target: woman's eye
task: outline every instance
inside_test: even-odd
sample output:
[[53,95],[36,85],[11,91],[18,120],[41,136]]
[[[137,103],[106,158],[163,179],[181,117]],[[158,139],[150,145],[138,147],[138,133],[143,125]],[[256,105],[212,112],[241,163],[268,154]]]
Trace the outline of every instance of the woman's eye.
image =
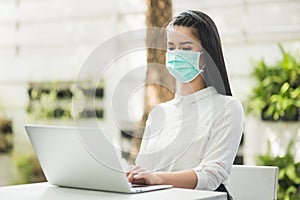
[[193,50],[189,47],[185,47],[187,48],[182,48],[182,50],[190,51]]
[[168,50],[171,51],[175,50],[175,48],[171,47],[169,47]]

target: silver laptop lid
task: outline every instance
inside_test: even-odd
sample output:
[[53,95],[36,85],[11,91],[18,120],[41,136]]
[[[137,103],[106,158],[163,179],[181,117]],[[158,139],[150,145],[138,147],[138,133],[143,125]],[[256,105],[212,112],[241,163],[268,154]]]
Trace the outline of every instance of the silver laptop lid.
[[127,178],[121,166],[114,146],[102,133],[100,129],[68,127],[33,125],[26,125],[25,127],[43,170],[48,181],[52,184],[61,186],[111,191],[131,193],[128,183]]

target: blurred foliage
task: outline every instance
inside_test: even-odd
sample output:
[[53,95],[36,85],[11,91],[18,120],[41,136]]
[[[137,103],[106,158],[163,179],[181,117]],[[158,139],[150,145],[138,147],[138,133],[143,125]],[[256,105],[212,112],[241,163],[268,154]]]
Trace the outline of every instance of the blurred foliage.
[[8,119],[4,118],[0,118],[0,153],[7,153],[11,152],[13,146],[12,125],[12,121]]
[[29,155],[19,155],[16,157],[14,161],[18,171],[19,176],[18,177],[18,178],[14,184],[22,184],[29,183],[42,182],[46,181],[46,179],[41,168],[39,163],[35,155],[33,154]]
[[278,176],[278,180],[277,199],[280,200],[299,200],[300,198],[300,162],[295,162],[295,159],[292,152],[293,142],[290,142],[290,143],[284,156],[271,156],[270,148],[271,146],[270,141],[268,141],[268,150],[266,154],[258,156],[257,163],[258,165],[273,166],[278,166],[279,170]]
[[26,110],[29,116],[32,120],[63,119],[71,119],[74,114],[76,114],[72,112],[72,99],[76,96],[76,98],[82,100],[82,105],[88,105],[88,108],[84,108],[77,113],[78,117],[83,118],[91,118],[97,116],[97,118],[103,118],[104,114],[103,108],[98,108],[100,107],[94,108],[89,106],[94,106],[90,103],[92,98],[96,98],[98,100],[103,99],[104,93],[104,85],[103,81],[100,81],[98,87],[95,89],[86,85],[90,84],[85,84],[82,88],[78,88],[75,96],[74,94],[73,83],[67,82],[60,82],[38,83],[31,84],[28,90],[28,94],[30,100]]
[[29,115],[32,119],[49,119],[54,118],[67,119],[71,119],[71,106],[72,98],[73,94],[71,88],[62,88],[59,83],[55,82],[51,82],[45,86],[35,87],[37,86],[32,86],[28,89],[28,93],[30,100],[26,110]]
[[274,65],[267,65],[263,59],[262,59],[254,64],[254,68],[252,75],[256,80],[256,84],[252,91],[248,101],[248,106],[247,111],[254,113],[257,115],[261,115],[262,119],[269,120],[281,120],[292,121],[299,120],[300,100],[300,55],[294,55],[285,51],[281,45],[279,45],[280,50],[282,54],[282,59],[278,60]]

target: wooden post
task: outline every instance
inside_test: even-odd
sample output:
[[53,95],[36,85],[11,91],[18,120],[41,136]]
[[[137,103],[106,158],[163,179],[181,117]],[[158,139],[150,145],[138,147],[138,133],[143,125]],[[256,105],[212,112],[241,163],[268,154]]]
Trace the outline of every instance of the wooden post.
[[[133,137],[132,144],[130,160],[131,163],[134,163],[136,157],[140,147],[141,141],[143,134],[146,121],[149,113],[154,106],[162,102],[168,101],[174,97],[175,87],[175,81],[173,77],[169,74],[165,66],[165,55],[166,51],[162,49],[154,48],[148,48],[147,53],[147,60],[146,85],[145,90],[144,113],[140,125],[141,129],[136,131],[135,137]],[[157,45],[154,44],[165,40],[165,33],[162,31],[160,35],[157,35],[159,31],[151,31],[151,28],[158,27],[165,27],[172,18],[172,0],[147,0],[146,23],[147,28],[149,28],[147,33],[146,44],[152,47]],[[163,38],[157,38],[157,36],[161,36]],[[160,43],[156,46],[162,46]]]

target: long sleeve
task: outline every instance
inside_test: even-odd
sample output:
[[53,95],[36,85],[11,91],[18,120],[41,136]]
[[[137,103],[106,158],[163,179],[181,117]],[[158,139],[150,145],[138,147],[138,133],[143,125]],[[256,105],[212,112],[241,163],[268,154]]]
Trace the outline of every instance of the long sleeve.
[[232,164],[236,155],[237,150],[241,139],[243,126],[243,110],[241,105],[237,100],[232,100],[226,105],[222,116],[215,120],[211,129],[210,135],[203,159],[199,166],[193,169],[197,175],[198,181],[197,185],[195,189],[214,190],[222,183],[228,179],[230,172]]
[[151,111],[148,118],[140,150],[135,163],[148,171],[171,172],[193,169],[197,176],[197,185],[195,189],[214,190],[222,183],[226,185],[230,172],[241,138],[243,126],[243,109],[239,101],[231,97],[218,94],[214,87],[209,87],[186,96],[176,95],[174,99],[165,103],[160,104]]
[[149,140],[145,138],[149,137],[148,136],[150,131],[149,124],[151,120],[149,116],[148,119],[146,122],[145,130],[144,131],[143,138],[141,144],[140,149],[135,162],[137,166],[138,165],[141,166],[146,169],[148,168],[149,164],[148,162],[149,160],[146,155],[147,153],[147,148]]
[[159,105],[153,108],[149,114],[148,117],[143,135],[143,137],[140,148],[139,152],[136,159],[136,165],[138,165],[144,168],[145,169],[149,169],[152,164],[153,164],[151,160],[151,152],[149,152],[149,142],[151,142],[153,129],[156,129],[152,127],[154,126],[158,126],[156,124],[156,122],[160,115],[161,116],[158,112],[160,111],[159,106]]

